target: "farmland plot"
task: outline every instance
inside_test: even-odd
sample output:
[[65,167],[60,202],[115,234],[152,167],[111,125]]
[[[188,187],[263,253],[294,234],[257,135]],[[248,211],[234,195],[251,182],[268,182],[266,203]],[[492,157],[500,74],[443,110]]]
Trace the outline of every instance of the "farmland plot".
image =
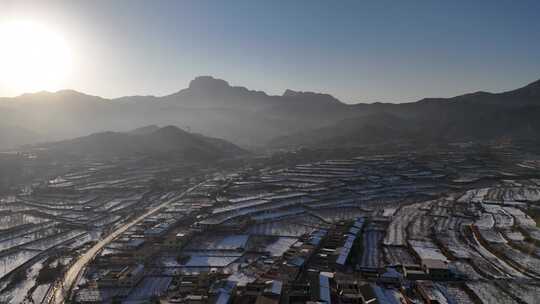
[[383,211],[382,216],[385,217],[390,217],[394,216],[397,210],[397,208],[393,207],[391,208],[384,208]]
[[186,248],[186,250],[235,250],[238,248],[245,248],[249,235],[230,235],[226,236],[214,235],[207,235],[207,236],[194,239]]
[[50,237],[38,240],[28,245],[23,246],[27,249],[36,250],[46,250],[54,247],[62,243],[84,234],[86,232],[79,230],[74,230],[58,234]]
[[264,248],[264,250],[269,252],[271,256],[278,257],[278,256],[282,256],[284,252],[288,250],[298,239],[297,238],[283,237],[279,237],[276,241],[270,244]]
[[495,222],[493,215],[488,213],[483,213],[478,220],[475,221],[474,225],[480,229],[493,229]]
[[463,203],[467,203],[471,202],[476,193],[476,190],[467,190],[462,196],[457,199],[457,202]]
[[124,200],[119,204],[110,209],[109,212],[116,212],[127,208],[138,203],[138,201],[134,200]]
[[510,188],[506,188],[502,198],[507,201],[522,201],[535,202],[540,201],[540,189],[531,187],[514,187]]
[[38,286],[37,286],[32,294],[32,299],[34,303],[41,303],[46,295],[50,287],[50,284],[43,284]]
[[488,204],[483,204],[483,209],[488,213],[492,215],[494,219],[495,227],[499,229],[504,229],[511,228],[514,224],[514,220],[513,216],[506,211],[502,207],[498,205]]
[[118,222],[116,221],[120,221],[122,218],[122,216],[118,215],[111,215],[102,218],[94,222],[93,221],[94,226],[98,227],[102,227]]
[[0,279],[15,269],[28,261],[39,254],[39,251],[21,250],[15,250],[4,254],[0,256]]
[[384,239],[384,245],[402,246],[406,246],[407,234],[406,229],[410,222],[417,216],[422,213],[418,208],[420,204],[415,204],[413,205],[405,206],[398,210],[392,221],[389,225],[387,229],[386,235]]
[[540,242],[540,229],[536,227],[528,227],[524,229],[524,233],[527,237],[536,242]]
[[[9,291],[6,295],[0,295],[0,303],[12,303],[14,304],[25,303],[24,300],[36,283],[36,278],[39,272],[43,267],[43,259],[38,262],[34,264],[26,270],[26,278],[20,282],[15,285],[13,289]],[[7,297],[9,293],[9,298]]]
[[513,247],[503,244],[494,244],[490,246],[497,252],[501,255],[508,261],[514,265],[516,265],[530,275],[532,275],[536,278],[540,278],[540,259],[537,258],[529,254],[526,254],[519,250],[513,248]]
[[481,238],[485,241],[489,243],[496,244],[504,244],[508,242],[506,240],[499,232],[492,229],[478,229],[478,232]]
[[48,221],[41,224],[32,225],[21,227],[21,229],[17,229],[16,231],[10,231],[0,232],[0,241],[1,241],[14,238],[23,236],[27,234],[31,234],[57,225],[58,223],[56,222]]
[[538,247],[533,243],[531,243],[523,241],[513,241],[512,243],[511,241],[511,246],[516,248],[527,255],[532,255],[538,258],[540,258],[540,248]]
[[508,240],[512,242],[521,242],[525,240],[525,237],[521,232],[517,231],[505,230],[503,233],[504,237]]
[[441,217],[448,217],[449,215],[449,210],[447,207],[438,205],[436,206],[435,206],[431,209],[429,214],[432,216]]
[[529,228],[533,228],[537,226],[535,220],[530,217],[522,211],[520,209],[513,207],[503,207],[503,209],[514,217],[516,225],[517,225],[525,229]]
[[167,290],[172,280],[172,277],[156,277],[150,276],[144,278],[137,286],[132,289],[128,296],[126,300],[127,301],[147,300],[153,296],[160,296],[164,294]]
[[484,200],[490,189],[491,188],[480,188],[482,189],[477,189],[470,201],[473,202],[480,202],[484,201]]
[[460,259],[467,259],[471,257],[471,248],[469,247],[459,238],[458,233],[454,230],[447,230],[446,233],[437,233],[435,236],[438,242],[445,251],[449,253],[454,257]]
[[59,228],[55,227],[50,227],[52,228],[48,228],[40,230],[17,237],[10,239],[0,241],[0,251],[8,249],[13,247],[30,243],[40,239],[55,235],[62,232],[63,230]]
[[429,216],[423,215],[418,215],[410,223],[407,228],[408,238],[418,240],[424,240],[428,241],[431,240],[431,233],[433,225],[433,218]]
[[47,221],[47,219],[31,215],[24,213],[18,212],[16,213],[0,214],[0,231],[10,229],[19,226],[29,224],[39,224]]
[[531,284],[524,283],[511,281],[504,282],[502,281],[497,282],[501,289],[505,290],[515,297],[528,304],[533,304],[537,303],[540,296],[540,285],[536,284],[535,285]]
[[[495,277],[505,276],[522,278],[525,277],[522,273],[506,263],[487,249],[479,242],[474,233],[470,233],[466,231],[466,227],[462,227],[462,234],[468,243],[470,247],[474,248],[478,254],[490,264],[494,267],[487,267],[486,263],[481,259],[473,258],[472,259],[473,264],[477,265],[483,270],[489,273]],[[497,271],[492,271],[492,269],[496,269]]]
[[504,188],[491,188],[488,192],[488,193],[485,197],[486,200],[495,202],[496,201],[501,201],[505,199],[503,199],[504,193]]
[[328,224],[326,224],[319,219],[313,216],[303,216],[301,217],[289,218],[281,220],[259,224],[255,224],[249,227],[247,231],[248,234],[275,236],[281,236],[298,237],[312,232],[318,229],[328,227]]
[[359,217],[364,216],[368,213],[366,211],[359,208],[344,207],[346,208],[331,208],[319,210],[310,211],[314,214],[320,217],[326,222],[331,223],[336,222],[342,220],[350,220]]
[[[464,275],[467,279],[474,280],[485,278],[483,276],[476,271],[474,267],[467,262],[465,261],[451,261],[449,266],[462,275]],[[477,257],[480,258],[482,257]]]
[[259,224],[252,225],[246,233],[258,235],[277,236],[281,236],[298,237],[302,235],[311,233],[317,229],[316,227],[312,227],[285,221],[281,221],[279,222],[275,222]]
[[470,297],[464,289],[459,286],[452,284],[442,284],[440,285],[444,286],[444,291],[445,295],[454,301],[454,303],[465,304],[474,304],[474,300]]
[[507,294],[500,288],[488,282],[476,281],[472,282],[467,282],[466,285],[484,304],[498,303],[503,304],[511,304],[518,303],[511,296]]
[[376,230],[372,230],[364,232],[363,237],[363,250],[361,259],[360,266],[363,267],[377,268],[382,266],[382,256],[380,250],[380,242],[384,236],[384,232]]
[[510,228],[514,225],[514,221],[513,217],[506,213],[495,213],[497,214],[493,214],[496,228],[501,229],[506,229]]
[[443,233],[449,230],[454,229],[457,224],[459,221],[459,219],[455,217],[451,216],[449,217],[432,217],[434,222],[433,227],[435,234]]
[[237,260],[240,256],[224,256],[220,257],[214,256],[210,256],[194,255],[182,266],[187,267],[224,267],[232,263]]
[[78,236],[74,241],[75,242],[70,243],[68,247],[71,249],[75,249],[87,243],[88,242],[97,240],[97,235],[85,232],[81,235]]
[[122,200],[117,198],[118,199],[109,200],[111,201],[106,202],[98,208],[95,209],[96,212],[104,212],[119,205],[123,202]]
[[428,259],[434,259],[446,261],[447,259],[445,255],[442,252],[437,245],[430,241],[425,241],[409,240],[410,245],[418,257],[423,260]]
[[[485,258],[481,255],[476,253],[472,255],[471,264],[478,273],[485,277],[491,278],[500,279],[508,278],[508,275],[504,272],[491,263],[488,259]],[[520,275],[522,274],[518,274],[518,276]]]
[[417,264],[416,258],[414,257],[406,247],[402,246],[383,246],[383,250],[385,259],[389,265],[415,264]]

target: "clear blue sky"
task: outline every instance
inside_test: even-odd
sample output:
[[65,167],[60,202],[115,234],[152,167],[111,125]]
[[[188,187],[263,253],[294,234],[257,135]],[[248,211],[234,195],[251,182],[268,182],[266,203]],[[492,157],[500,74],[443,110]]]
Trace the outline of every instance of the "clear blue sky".
[[287,88],[331,93],[346,102],[411,101],[424,97],[447,97],[478,90],[501,91],[515,88],[540,78],[540,1],[323,1],[254,1],[200,1],[20,1],[0,0],[0,18],[22,18],[44,23],[61,32],[76,52],[77,61],[75,72],[66,84],[69,88],[106,97],[141,94],[165,95],[186,87],[192,78],[199,75],[211,75],[228,80],[232,85],[240,85],[274,94],[281,94]]

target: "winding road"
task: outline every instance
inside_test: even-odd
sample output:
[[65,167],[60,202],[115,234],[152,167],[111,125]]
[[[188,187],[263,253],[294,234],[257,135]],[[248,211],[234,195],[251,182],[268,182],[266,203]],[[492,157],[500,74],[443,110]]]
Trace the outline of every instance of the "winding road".
[[127,230],[141,221],[177,200],[194,190],[206,182],[206,180],[181,193],[181,194],[149,210],[135,219],[121,226],[102,240],[97,243],[86,252],[79,257],[76,262],[74,262],[65,274],[61,284],[57,284],[52,292],[52,296],[47,303],[61,304],[65,302],[66,298],[69,298],[69,295],[73,287],[76,283],[80,275],[88,263],[92,261],[97,254],[108,244],[118,237]]

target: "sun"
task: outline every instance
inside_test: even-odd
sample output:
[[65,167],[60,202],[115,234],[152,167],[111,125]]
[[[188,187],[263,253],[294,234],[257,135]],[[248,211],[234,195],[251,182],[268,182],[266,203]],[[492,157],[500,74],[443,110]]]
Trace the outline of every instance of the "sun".
[[72,66],[72,52],[62,35],[40,24],[27,21],[12,21],[10,22],[0,23],[0,86],[3,90],[17,94],[28,92],[34,92],[43,90],[54,91],[64,88]]

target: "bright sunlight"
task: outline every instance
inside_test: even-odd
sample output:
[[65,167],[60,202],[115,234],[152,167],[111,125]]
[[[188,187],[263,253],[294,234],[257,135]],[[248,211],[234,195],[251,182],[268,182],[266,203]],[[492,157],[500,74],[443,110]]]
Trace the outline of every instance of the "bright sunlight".
[[25,21],[13,21],[0,24],[0,86],[7,90],[17,94],[21,92],[32,92],[44,90],[53,91],[58,90],[64,87],[72,65],[72,53],[63,36],[41,24]]

